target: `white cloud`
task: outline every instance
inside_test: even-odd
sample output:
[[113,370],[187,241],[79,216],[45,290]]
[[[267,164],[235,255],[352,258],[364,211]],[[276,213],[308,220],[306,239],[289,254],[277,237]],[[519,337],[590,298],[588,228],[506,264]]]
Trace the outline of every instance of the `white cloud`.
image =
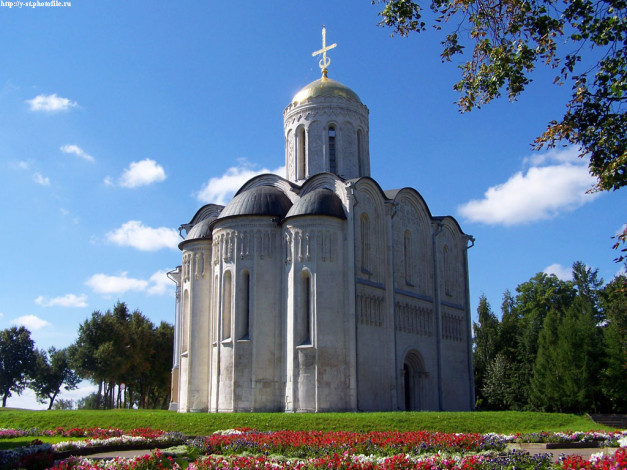
[[87,161],[91,162],[95,162],[95,158],[87,153],[82,149],[76,145],[64,145],[60,147],[61,151],[66,154],[72,154],[77,156]]
[[11,324],[18,325],[22,325],[31,331],[36,331],[48,326],[51,326],[51,324],[45,320],[41,319],[34,315],[25,315],[12,320]]
[[1,319],[4,315],[4,314],[0,312],[0,317]]
[[85,284],[93,289],[96,293],[105,294],[124,293],[128,291],[144,291],[148,285],[148,281],[127,277],[127,272],[122,272],[120,276],[111,276],[101,273],[95,274],[88,279]]
[[103,181],[106,186],[114,186],[114,182],[112,178],[110,176],[106,176]]
[[172,280],[167,277],[167,272],[159,270],[152,275],[149,280],[150,284],[151,284],[147,292],[150,295],[163,295],[169,292],[172,292],[175,285]]
[[84,294],[77,296],[73,294],[67,294],[64,296],[49,298],[40,296],[35,299],[35,303],[44,307],[52,307],[56,306],[63,307],[70,307],[81,308],[89,306],[86,301],[88,297]]
[[85,284],[92,288],[96,292],[102,294],[119,294],[131,291],[145,292],[149,295],[163,295],[172,291],[171,289],[175,284],[167,278],[166,271],[159,270],[150,276],[148,280],[133,278],[129,278],[126,272],[122,272],[120,276],[111,276],[101,273],[93,275]]
[[526,165],[535,166],[539,166],[549,162],[562,164],[565,163],[580,164],[584,161],[579,156],[580,153],[578,149],[574,147],[570,147],[563,149],[554,148],[542,153],[534,153],[531,155],[524,158],[522,162]]
[[50,179],[37,172],[33,174],[33,180],[38,184],[44,186],[49,186],[50,184]]
[[26,170],[30,168],[30,164],[28,162],[24,161],[19,161],[17,164],[17,168],[22,170]]
[[77,106],[77,103],[66,98],[59,97],[55,94],[49,95],[42,94],[30,100],[26,100],[30,107],[30,111],[44,111],[49,112],[64,111]]
[[181,240],[178,231],[174,229],[166,227],[162,227],[154,228],[143,225],[141,221],[132,220],[125,223],[119,228],[106,234],[107,240],[121,246],[130,246],[143,251],[154,251],[165,248],[177,249],[178,244]]
[[572,280],[572,267],[566,267],[556,263],[546,267],[543,271],[545,274],[549,275],[553,274],[561,280],[566,281]]
[[222,205],[226,204],[237,190],[248,180],[257,175],[267,173],[273,173],[281,176],[285,176],[285,165],[274,170],[263,169],[258,171],[252,169],[246,160],[241,160],[238,167],[229,167],[222,176],[210,178],[201,188],[196,195],[197,199],[201,202],[206,203],[213,203]]
[[585,165],[568,163],[572,158],[572,150],[568,149],[562,153],[554,152],[536,160],[538,162],[564,162],[547,166],[531,166],[526,173],[519,171],[502,184],[491,187],[485,192],[483,199],[470,201],[458,207],[458,212],[469,221],[495,225],[511,226],[553,218],[564,212],[572,211],[598,197],[599,193],[589,194],[585,193],[595,182]]
[[158,164],[153,160],[149,159],[145,159],[137,162],[131,162],[129,168],[124,171],[119,181],[120,186],[131,188],[150,184],[156,182],[160,182],[166,179],[166,175],[162,166]]

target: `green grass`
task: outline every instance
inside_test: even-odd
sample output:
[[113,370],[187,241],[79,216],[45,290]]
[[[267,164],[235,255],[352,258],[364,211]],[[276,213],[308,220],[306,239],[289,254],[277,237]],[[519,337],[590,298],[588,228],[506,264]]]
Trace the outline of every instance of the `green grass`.
[[123,429],[148,428],[182,432],[188,435],[206,435],[217,430],[244,427],[260,430],[280,430],[284,429],[299,430],[348,431],[366,432],[376,430],[427,430],[449,432],[505,433],[551,431],[584,431],[613,429],[596,424],[589,417],[570,414],[527,412],[391,412],[294,414],[278,413],[228,413],[218,414],[206,413],[182,414],[164,410],[50,411],[33,411],[9,409],[0,409],[0,428],[18,428],[27,429],[36,427],[42,429],[85,427],[113,427]]
[[53,444],[70,440],[74,441],[83,440],[82,438],[71,438],[59,436],[23,436],[25,437],[8,438],[4,439],[0,439],[0,450],[4,450],[19,447],[30,445],[35,439],[39,440],[45,443]]

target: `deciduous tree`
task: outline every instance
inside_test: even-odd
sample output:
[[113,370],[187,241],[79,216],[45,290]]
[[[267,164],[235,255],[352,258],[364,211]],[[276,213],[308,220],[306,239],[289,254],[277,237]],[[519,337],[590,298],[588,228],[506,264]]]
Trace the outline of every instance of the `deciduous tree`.
[[81,380],[77,374],[70,368],[67,351],[66,349],[58,350],[52,346],[48,351],[35,350],[35,359],[29,387],[35,391],[38,401],[44,403],[47,399],[49,402],[48,410],[52,409],[56,398],[63,387],[66,390],[73,390],[77,388]]
[[11,327],[0,332],[0,396],[2,396],[2,407],[6,407],[6,402],[13,392],[20,394],[26,386],[29,373],[31,373],[34,360],[34,344],[30,336],[30,331],[21,325],[20,327]]

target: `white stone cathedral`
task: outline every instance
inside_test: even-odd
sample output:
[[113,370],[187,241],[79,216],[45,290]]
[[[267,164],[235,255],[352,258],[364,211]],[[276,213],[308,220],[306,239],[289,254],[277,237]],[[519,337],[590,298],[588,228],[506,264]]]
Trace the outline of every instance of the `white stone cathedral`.
[[271,173],[257,176],[245,183],[226,206],[205,204],[182,229],[187,233],[180,245],[183,264],[170,274],[177,284],[174,358],[170,409],[186,412],[284,411],[297,412],[401,410],[471,410],[474,405],[467,251],[474,241],[453,218],[432,216],[422,196],[413,188],[383,190],[370,175],[368,109],[353,90],[327,76],[328,59],[323,37],[323,76],[298,92],[283,112],[284,120],[286,179]]

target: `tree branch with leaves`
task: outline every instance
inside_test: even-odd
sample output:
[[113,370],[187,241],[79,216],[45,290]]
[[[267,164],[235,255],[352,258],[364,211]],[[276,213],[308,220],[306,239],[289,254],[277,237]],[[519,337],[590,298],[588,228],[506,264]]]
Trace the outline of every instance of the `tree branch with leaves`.
[[[442,43],[441,59],[447,62],[471,49],[471,56],[459,66],[462,77],[453,87],[461,95],[457,103],[461,112],[470,111],[506,94],[511,101],[515,100],[532,81],[531,74],[539,64],[556,70],[555,85],[570,84],[572,92],[561,119],[550,122],[533,144],[535,149],[552,148],[558,145],[576,145],[580,156],[589,160],[589,171],[597,180],[589,192],[617,190],[627,184],[627,116],[625,112],[627,101],[627,0],[432,0],[429,6],[435,17],[433,26],[438,30],[449,28]],[[380,25],[391,28],[394,33],[404,36],[424,31],[428,26],[423,19],[423,6],[413,0],[373,0],[372,4],[383,3]],[[627,234],[626,229],[617,236],[616,250],[625,245]],[[625,259],[621,253],[616,261]]]

